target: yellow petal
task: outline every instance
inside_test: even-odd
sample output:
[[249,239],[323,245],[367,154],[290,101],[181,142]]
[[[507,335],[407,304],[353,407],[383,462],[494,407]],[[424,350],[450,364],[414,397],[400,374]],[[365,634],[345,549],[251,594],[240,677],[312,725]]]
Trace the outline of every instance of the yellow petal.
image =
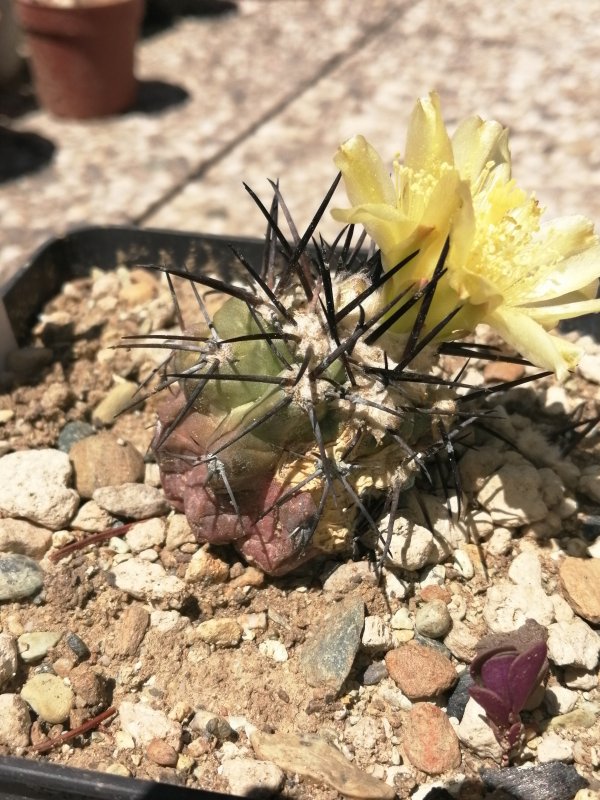
[[485,121],[476,116],[464,120],[460,123],[452,137],[452,146],[454,154],[455,163],[462,177],[469,180],[475,187],[484,172],[487,174],[486,166],[491,162],[493,166],[490,176],[495,181],[499,179],[506,183],[510,178],[510,154],[508,146],[508,130],[496,121]]
[[567,341],[555,336],[550,335],[541,325],[526,314],[512,308],[500,307],[485,318],[485,322],[495,329],[509,345],[535,365],[541,368],[553,371],[559,380],[563,380],[568,376],[568,372],[576,367],[581,353],[579,348]]
[[417,103],[412,113],[409,124],[404,159],[405,166],[417,171],[430,172],[437,176],[443,163],[453,165],[454,161],[451,143],[442,118],[439,96],[433,92],[426,98],[421,98]]
[[396,193],[388,171],[378,153],[363,136],[357,135],[343,143],[339,148],[334,158],[334,162],[342,174],[350,203],[354,206],[365,204],[387,204],[396,207]]
[[600,299],[590,300],[545,306],[524,308],[522,310],[545,327],[550,328],[554,327],[562,320],[574,318],[585,314],[600,313]]
[[378,203],[358,205],[350,209],[333,209],[331,213],[334,219],[349,224],[358,224],[362,225],[381,250],[384,256],[392,252],[399,243],[403,243],[406,238],[411,236],[416,226],[414,222],[405,218],[394,206]]

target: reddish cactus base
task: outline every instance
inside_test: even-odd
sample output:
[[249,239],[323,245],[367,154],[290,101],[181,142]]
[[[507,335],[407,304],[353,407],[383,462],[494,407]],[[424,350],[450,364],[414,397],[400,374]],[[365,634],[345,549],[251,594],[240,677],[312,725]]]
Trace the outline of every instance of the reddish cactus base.
[[184,512],[195,535],[199,541],[218,545],[233,544],[244,558],[272,576],[285,574],[316,555],[318,551],[310,544],[306,546],[299,532],[310,528],[317,514],[317,508],[310,491],[300,491],[279,507],[271,508],[278,498],[291,488],[281,484],[272,472],[265,475],[256,474],[252,489],[232,489],[237,509],[219,474],[210,470],[210,464],[202,461],[206,454],[207,433],[211,430],[210,420],[195,411],[190,411],[167,438],[161,441],[167,428],[180,412],[186,402],[182,392],[171,396],[163,402],[159,410],[157,430],[152,444],[160,467],[162,484],[168,500],[178,511]]

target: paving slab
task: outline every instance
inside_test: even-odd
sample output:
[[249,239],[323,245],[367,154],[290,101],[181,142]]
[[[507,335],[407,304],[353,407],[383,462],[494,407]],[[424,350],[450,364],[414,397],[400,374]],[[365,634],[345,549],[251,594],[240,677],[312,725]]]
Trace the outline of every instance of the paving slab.
[[140,43],[137,73],[142,82],[141,104],[129,113],[109,119],[80,122],[57,120],[39,109],[7,122],[12,130],[36,133],[57,146],[51,165],[39,172],[0,186],[0,277],[14,271],[25,255],[47,238],[77,224],[134,222],[207,164],[223,158],[230,148],[271,118],[347,53],[359,48],[393,16],[395,4],[379,0],[325,0],[316,4],[310,0],[240,0],[237,12],[218,17],[184,17],[171,28]]
[[[491,5],[483,0],[422,1],[403,7],[388,27],[347,58],[220,161],[186,186],[184,191],[146,219],[144,224],[219,233],[261,235],[264,221],[240,185],[243,178],[267,201],[271,193],[266,178],[280,178],[282,191],[300,226],[305,226],[336,173],[331,159],[339,143],[357,132],[366,135],[386,158],[403,148],[407,121],[416,98],[434,88],[441,94],[444,113],[451,129],[459,119],[474,113],[500,120],[510,128],[515,178],[522,187],[534,191],[551,216],[581,213],[600,221],[600,96],[596,90],[600,77],[600,23],[589,18],[587,0],[550,0],[542,8],[525,0],[513,0],[509,6]],[[339,227],[328,217],[320,227],[331,238]],[[337,201],[345,204],[341,190]]]

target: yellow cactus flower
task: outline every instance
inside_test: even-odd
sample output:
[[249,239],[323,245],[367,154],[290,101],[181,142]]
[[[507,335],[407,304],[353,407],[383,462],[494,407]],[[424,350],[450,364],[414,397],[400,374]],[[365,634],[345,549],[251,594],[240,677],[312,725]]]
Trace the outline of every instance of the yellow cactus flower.
[[[600,310],[600,300],[595,299],[600,273],[600,244],[591,222],[579,216],[541,223],[542,212],[535,197],[526,195],[512,180],[507,130],[497,122],[471,117],[460,123],[452,138],[447,134],[437,94],[418,100],[410,120],[403,162],[394,161],[392,177],[378,154],[363,136],[355,136],[340,146],[334,160],[342,174],[351,208],[332,211],[338,221],[362,225],[380,249],[384,269],[390,269],[415,250],[419,253],[384,286],[385,303],[412,284],[417,289],[430,279],[448,236],[450,247],[445,264],[447,271],[438,284],[425,326],[430,330],[459,304],[461,310],[441,333],[445,339],[464,335],[482,321],[490,325],[511,346],[537,366],[554,371],[562,380],[577,363],[579,348],[548,332],[561,320]],[[415,317],[405,316],[392,327],[395,333],[408,333]]]

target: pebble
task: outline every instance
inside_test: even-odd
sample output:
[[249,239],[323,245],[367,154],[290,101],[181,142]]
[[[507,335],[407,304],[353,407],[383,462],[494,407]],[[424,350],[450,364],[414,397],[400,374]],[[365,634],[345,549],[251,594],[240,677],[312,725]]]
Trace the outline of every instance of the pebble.
[[178,759],[178,754],[174,747],[167,742],[158,738],[154,738],[146,745],[146,755],[151,761],[160,766],[169,767],[176,767]]
[[73,690],[76,696],[76,704],[78,707],[85,706],[91,708],[97,708],[109,704],[111,691],[110,682],[104,675],[93,668],[88,664],[79,664],[70,671],[68,676]]
[[51,648],[55,646],[61,638],[63,632],[57,631],[36,631],[25,633],[18,637],[17,645],[20,658],[26,663],[34,662],[43,658]]
[[467,551],[462,549],[460,549],[455,551],[454,556],[454,566],[459,573],[465,580],[469,580],[474,577],[475,569],[472,561]]
[[363,674],[362,680],[362,684],[366,686],[375,685],[379,683],[388,676],[388,671],[385,662],[381,661],[382,662],[374,662],[368,665]]
[[414,630],[414,622],[408,610],[405,606],[402,606],[392,615],[390,623],[393,630]]
[[368,561],[362,561],[354,562],[350,561],[340,565],[330,574],[323,580],[323,590],[327,592],[343,593],[364,583],[373,586],[377,585],[377,579],[372,566]]
[[389,650],[393,645],[392,630],[385,620],[378,616],[367,616],[364,622],[364,626],[361,643],[363,650],[369,653],[374,653]]
[[21,690],[21,696],[35,712],[42,721],[53,723],[62,723],[67,720],[73,706],[74,696],[72,689],[64,683],[63,679],[55,675],[47,673],[38,673],[29,678]]
[[269,761],[259,761],[248,758],[239,757],[225,760],[219,771],[227,781],[232,794],[239,796],[263,797],[279,793],[285,781],[285,774],[279,767]]
[[465,670],[460,676],[458,681],[447,702],[446,711],[448,717],[453,717],[460,722],[462,720],[466,706],[470,699],[469,689],[474,683],[474,682],[468,670]]
[[4,693],[0,695],[0,745],[8,747],[14,752],[15,748],[27,747],[30,743],[31,716],[29,708],[22,698],[18,694]]
[[576,613],[590,622],[600,623],[600,559],[586,559],[566,557],[560,566],[559,573],[562,587],[567,600]]
[[181,748],[182,728],[180,723],[171,719],[162,711],[153,708],[142,702],[122,701],[119,707],[119,722],[122,730],[130,735],[137,744],[146,747],[155,739],[165,742],[177,751]]
[[17,647],[14,638],[10,635],[6,633],[0,633],[0,690],[14,677],[17,671],[18,664],[17,653]]
[[117,416],[129,406],[138,392],[139,387],[136,383],[129,381],[122,381],[117,383],[110,389],[102,400],[94,409],[92,413],[92,421],[97,426],[104,426],[108,427],[114,424]]
[[595,725],[597,718],[596,710],[588,706],[577,708],[572,711],[553,718],[549,722],[548,727],[555,730],[578,728],[589,728]]
[[79,497],[76,491],[68,487],[72,474],[72,468],[68,456],[59,450],[49,449],[16,451],[0,458],[0,511],[4,516],[23,518],[52,530],[59,530],[66,527],[74,515],[79,504]]
[[596,466],[590,466],[583,470],[577,485],[577,490],[595,503],[600,503],[600,468]]
[[440,774],[448,770],[457,768],[461,762],[461,756],[459,742],[455,732],[446,714],[438,707],[429,703],[416,703],[408,714],[408,718],[404,727],[403,744],[405,753],[412,764],[420,770],[429,774]]
[[574,689],[585,691],[593,689],[598,685],[599,679],[597,673],[574,667],[566,667],[564,671],[564,682],[567,687]]
[[81,497],[88,499],[92,497],[95,491],[102,487],[141,482],[144,475],[144,464],[143,457],[131,443],[117,438],[107,431],[95,435],[84,438],[73,445],[69,453],[75,471],[75,485]]
[[6,518],[0,520],[0,553],[15,553],[25,555],[35,559],[41,559],[50,548],[52,543],[52,535],[50,531],[25,520]]
[[199,624],[196,629],[197,634],[200,639],[208,644],[215,646],[224,648],[237,646],[241,640],[243,631],[240,625],[235,619],[224,617],[209,619]]
[[548,658],[559,666],[572,666],[592,670],[597,666],[600,653],[600,636],[582,620],[577,617],[568,622],[557,622],[548,627]]
[[434,697],[447,691],[456,683],[457,674],[450,660],[445,656],[433,649],[414,642],[410,642],[398,648],[390,651],[385,655],[385,661],[389,674],[404,694],[411,700]]
[[43,573],[37,562],[27,556],[16,554],[11,554],[0,557],[0,602],[5,600],[12,601],[22,599],[35,594],[40,591],[43,586]]
[[444,639],[444,644],[455,658],[466,663],[470,663],[478,653],[476,649],[480,636],[476,635],[470,625],[462,621],[455,619],[451,630]]
[[76,656],[79,661],[83,661],[90,657],[90,650],[84,641],[76,634],[72,632],[68,632],[65,637],[65,642],[67,645]]
[[93,494],[93,499],[104,509],[115,516],[133,519],[143,519],[166,514],[169,509],[168,504],[161,490],[144,484],[132,483],[124,483],[118,486],[107,486],[96,489]]
[[493,555],[505,555],[510,552],[513,540],[513,534],[508,528],[502,527],[496,527],[486,544],[486,548],[489,553]]
[[161,546],[165,540],[166,523],[164,519],[160,518],[153,518],[136,523],[129,529],[124,538],[133,553],[140,553],[147,549]]
[[206,732],[220,741],[224,741],[230,738],[234,734],[234,730],[226,719],[218,716],[213,716],[206,724]]
[[437,639],[443,638],[449,631],[452,625],[452,621],[447,604],[442,600],[433,600],[424,604],[416,610],[415,619],[415,629],[422,635],[430,638]]
[[59,435],[57,443],[57,449],[68,454],[75,443],[83,439],[96,433],[95,428],[89,423],[82,421],[70,421],[64,426]]
[[450,659],[451,653],[445,644],[439,641],[422,635],[415,631],[413,637],[414,641],[424,646],[429,649],[432,649]]
[[503,753],[502,748],[496,739],[491,728],[486,721],[484,709],[471,698],[466,704],[462,718],[456,730],[459,740],[482,758],[492,758],[500,763]]
[[393,800],[396,790],[382,781],[363,772],[345,758],[336,747],[315,736],[299,736],[292,734],[278,733],[270,734],[256,730],[249,738],[255,753],[259,758],[276,764],[286,772],[299,774],[321,784],[325,784],[345,796],[367,800]]
[[512,632],[524,624],[527,619],[532,618],[545,627],[549,625],[554,621],[554,608],[551,598],[547,596],[541,586],[516,585],[507,581],[499,581],[487,590],[485,603],[483,609],[483,618],[492,632],[501,633]]
[[399,601],[405,599],[409,593],[409,582],[401,579],[390,570],[384,569],[383,582],[385,595],[388,601],[397,600]]
[[117,623],[113,626],[114,638],[106,643],[107,653],[112,656],[135,656],[150,624],[150,613],[139,603],[133,603],[127,606]]
[[258,648],[260,653],[264,656],[278,663],[283,663],[287,661],[289,656],[286,648],[282,641],[274,639],[267,639],[259,644]]
[[553,716],[570,712],[575,706],[579,696],[577,692],[560,685],[556,685],[546,689],[545,696],[545,704],[548,710]]
[[92,533],[100,532],[109,528],[115,523],[115,518],[103,509],[94,501],[90,500],[82,505],[71,522],[70,528]]
[[511,581],[520,586],[539,587],[542,583],[542,569],[539,557],[536,553],[529,551],[525,551],[518,554],[513,560],[508,570],[508,576]]
[[155,600],[167,600],[174,603],[180,602],[185,594],[185,583],[174,575],[168,575],[161,564],[154,563],[133,557],[113,566],[108,574],[114,579],[114,584],[117,588],[135,598],[148,601]]
[[512,767],[499,770],[483,769],[479,773],[485,785],[491,789],[501,789],[517,800],[572,800],[577,791],[585,787],[587,783],[577,772],[574,767],[557,762],[548,764],[534,765],[527,768]]
[[581,358],[578,364],[578,371],[585,379],[596,384],[600,384],[600,353],[584,353]]
[[184,544],[191,544],[197,542],[196,538],[189,525],[187,519],[184,514],[174,514],[166,519],[167,526],[166,535],[165,550],[172,551]]
[[309,685],[314,687],[325,686],[337,692],[340,690],[351,669],[361,641],[361,636],[365,617],[363,600],[359,597],[350,596],[335,606],[331,613],[321,620],[315,623],[308,639],[300,652],[299,665]]
[[484,379],[486,383],[506,382],[516,380],[522,377],[525,372],[524,366],[520,364],[514,364],[500,361],[496,362],[491,361],[485,364],[483,371]]
[[490,514],[495,525],[500,525],[511,529],[547,518],[548,509],[541,495],[542,483],[537,469],[523,459],[522,462],[505,464],[498,471],[491,474],[477,494],[478,501]]
[[564,739],[556,733],[551,732],[544,735],[536,750],[538,763],[547,763],[556,761],[565,762],[572,762],[574,757],[574,747],[573,743]]
[[229,577],[229,566],[226,562],[212,554],[207,547],[203,547],[192,556],[188,564],[185,575],[185,582],[203,585],[213,585],[225,583]]
[[[398,517],[394,524],[394,529],[386,559],[386,564],[413,572],[419,570],[429,562],[435,549],[433,536],[429,530],[402,517]],[[387,533],[387,516],[381,521],[380,528],[385,537]],[[381,543],[378,538],[377,546],[381,548]]]

